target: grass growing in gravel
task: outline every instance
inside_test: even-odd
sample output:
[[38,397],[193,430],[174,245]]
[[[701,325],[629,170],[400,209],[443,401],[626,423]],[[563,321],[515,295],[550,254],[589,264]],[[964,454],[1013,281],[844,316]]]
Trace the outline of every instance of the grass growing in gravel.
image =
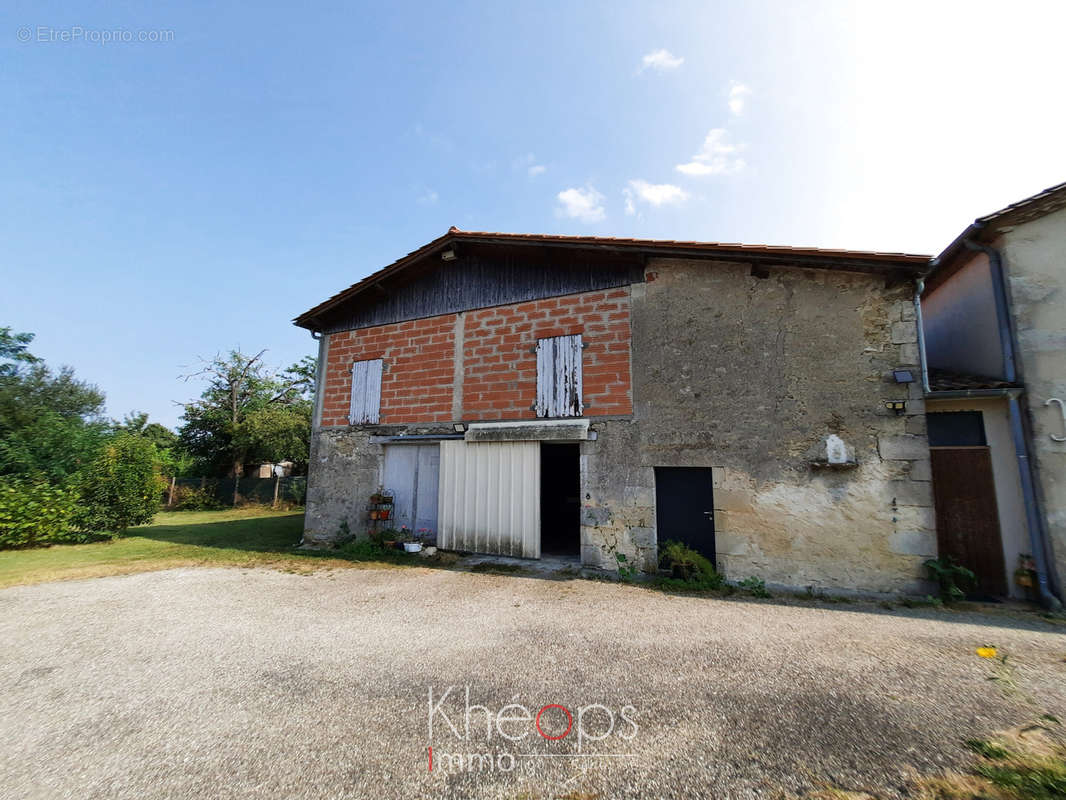
[[932,800],[968,800],[972,798],[987,798],[991,800],[1061,800],[1066,797],[1066,747],[1059,736],[1053,739],[1046,735],[1055,729],[1044,725],[1032,725],[993,740],[969,739],[965,744],[981,758],[969,775],[950,775],[922,782],[920,796]]
[[[929,776],[917,778],[902,795],[909,800],[1063,800],[1066,796],[1066,747],[1063,743],[1058,721],[1052,715],[1042,715],[1042,722],[1006,732],[992,739],[967,739],[965,745],[978,756],[978,762],[966,773],[948,773],[934,777]],[[876,795],[829,786],[804,795],[802,800],[879,800]]]

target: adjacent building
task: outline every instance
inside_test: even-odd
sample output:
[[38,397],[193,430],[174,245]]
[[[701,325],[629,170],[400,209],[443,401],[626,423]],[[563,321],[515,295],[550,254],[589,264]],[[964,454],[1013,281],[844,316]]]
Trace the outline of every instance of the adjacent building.
[[[923,327],[928,366],[927,403],[940,550],[976,570],[984,595],[1034,598],[1056,606],[1066,563],[1066,337],[1066,184],[1059,185],[974,221],[933,261],[922,295]],[[1029,572],[1036,572],[1035,586],[1025,586]]]
[[921,562],[938,553],[917,319],[916,287],[930,266],[927,256],[691,242],[468,232],[456,228],[306,312],[295,321],[319,338],[319,383],[311,454],[305,538],[311,545],[333,542],[343,530],[367,531],[369,498],[383,488],[396,499],[391,524],[435,531],[440,547],[537,559],[548,554],[568,555],[588,566],[615,570],[619,556],[654,569],[659,544],[674,538],[702,550],[733,580],[757,575],[771,585],[890,592],[925,591]]

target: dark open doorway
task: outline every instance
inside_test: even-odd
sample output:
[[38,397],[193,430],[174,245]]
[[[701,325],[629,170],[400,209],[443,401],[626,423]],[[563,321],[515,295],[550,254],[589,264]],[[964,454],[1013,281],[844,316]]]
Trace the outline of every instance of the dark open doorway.
[[543,442],[541,446],[541,554],[560,555],[580,555],[580,492],[579,447],[578,443],[553,443]]

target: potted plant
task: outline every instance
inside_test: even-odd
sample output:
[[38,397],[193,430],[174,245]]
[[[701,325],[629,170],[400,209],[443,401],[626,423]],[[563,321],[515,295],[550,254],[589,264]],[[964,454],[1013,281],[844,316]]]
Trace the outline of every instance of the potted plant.
[[421,551],[422,545],[406,526],[401,526],[399,533],[398,540],[403,549],[407,552],[411,553]]
[[370,497],[370,503],[376,505],[380,504],[382,501],[382,494],[380,488],[374,493]]
[[391,508],[384,507],[378,510],[378,519],[385,520],[389,520],[391,513]]
[[1030,588],[1034,585],[1033,577],[1035,570],[1026,564],[1027,555],[1021,555],[1020,558],[1021,563],[1018,568],[1014,571],[1014,578],[1016,583],[1021,587]]
[[397,546],[397,541],[400,534],[393,528],[387,528],[381,532],[381,545],[387,549],[395,549]]

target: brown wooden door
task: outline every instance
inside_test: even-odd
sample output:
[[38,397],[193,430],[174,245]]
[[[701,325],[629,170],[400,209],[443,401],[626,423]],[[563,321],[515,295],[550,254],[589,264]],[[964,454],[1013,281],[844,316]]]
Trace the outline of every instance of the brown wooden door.
[[933,447],[931,451],[932,471],[939,553],[953,556],[958,563],[972,570],[977,575],[977,595],[1006,596],[1008,591],[989,447]]

